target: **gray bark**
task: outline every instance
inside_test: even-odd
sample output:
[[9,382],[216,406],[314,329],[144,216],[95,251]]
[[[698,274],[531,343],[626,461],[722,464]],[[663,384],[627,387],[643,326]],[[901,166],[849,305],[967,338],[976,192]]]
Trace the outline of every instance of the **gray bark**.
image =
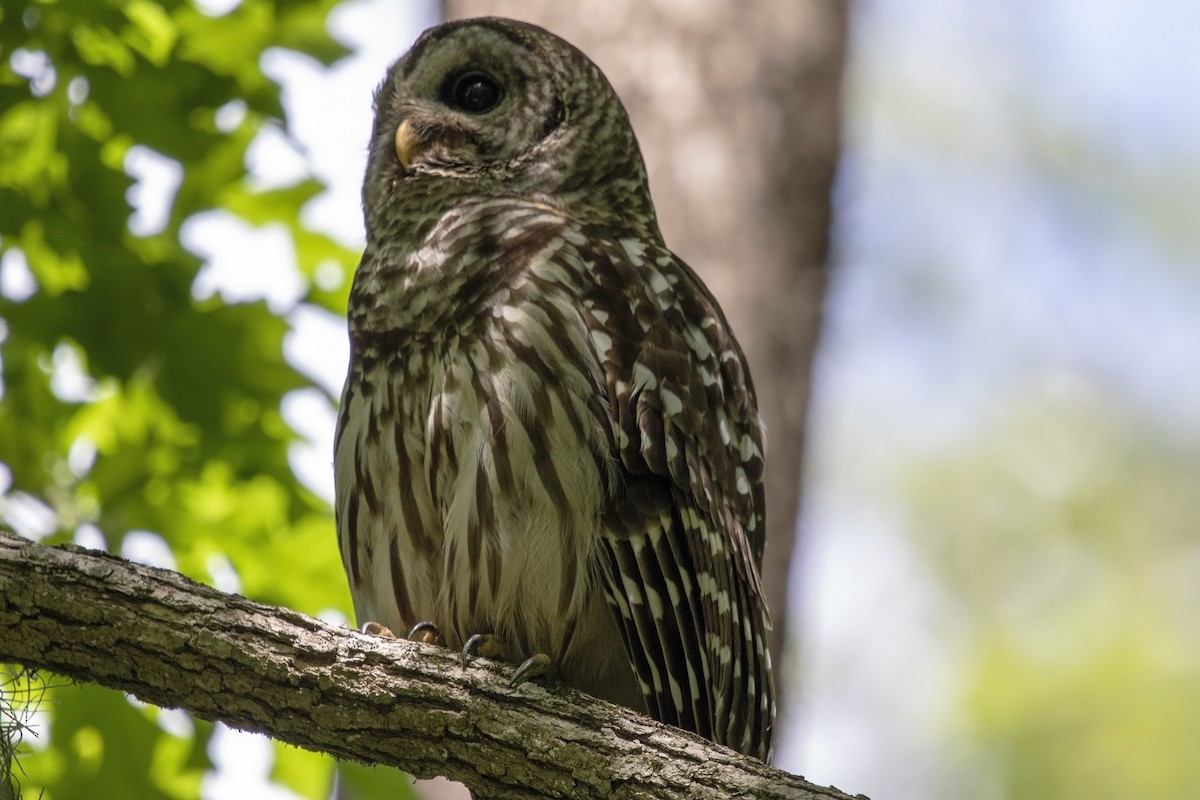
[[482,659],[464,670],[449,650],[369,636],[197,584],[177,573],[136,565],[114,556],[71,546],[52,548],[0,532],[0,659],[121,690],[160,707],[181,707],[202,718],[261,732],[293,745],[347,759],[397,767],[424,778],[442,774],[467,784],[480,798],[724,798],[737,797],[848,800],[838,790],[822,788],[691,735],[567,689],[525,685],[514,690],[507,687],[508,668]]

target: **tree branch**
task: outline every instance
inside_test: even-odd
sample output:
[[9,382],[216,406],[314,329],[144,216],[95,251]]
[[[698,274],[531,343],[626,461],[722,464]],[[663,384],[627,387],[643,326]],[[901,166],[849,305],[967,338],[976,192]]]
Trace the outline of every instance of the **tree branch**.
[[111,555],[70,546],[52,548],[0,532],[0,659],[119,689],[160,707],[184,707],[196,716],[263,733],[290,744],[342,758],[397,767],[420,777],[443,775],[467,784],[481,797],[675,798],[789,798],[847,800],[844,793],[816,786],[701,739],[566,688],[507,687],[507,668],[481,660],[464,670],[450,651],[437,647],[382,639],[331,626],[293,611],[260,604],[195,583],[178,573],[137,565]]

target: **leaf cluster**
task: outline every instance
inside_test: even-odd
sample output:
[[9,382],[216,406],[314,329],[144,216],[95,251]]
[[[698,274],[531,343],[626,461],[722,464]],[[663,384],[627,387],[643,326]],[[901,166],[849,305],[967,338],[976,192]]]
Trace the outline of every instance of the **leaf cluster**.
[[[247,173],[247,149],[265,127],[288,130],[280,89],[259,66],[269,48],[288,48],[327,65],[346,54],[324,24],[337,0],[244,0],[220,16],[181,0],[60,0],[6,3],[0,14],[0,526],[55,542],[81,537],[119,552],[129,533],[142,530],[163,537],[180,571],[206,583],[233,572],[235,588],[252,598],[313,613],[350,610],[327,504],[296,481],[288,457],[299,438],[279,411],[286,395],[300,390],[323,391],[283,357],[289,320],[262,301],[232,302],[194,290],[204,260],[185,245],[184,229],[201,214],[228,214],[251,226],[281,225],[290,235],[305,288],[301,301],[341,314],[357,253],[300,223],[302,206],[324,188],[315,178],[280,188],[262,188]],[[169,725],[157,712],[91,686],[54,689],[38,711],[44,732],[20,758],[29,783],[51,797],[103,796],[181,798],[198,796],[211,725]],[[327,797],[333,764],[287,750],[276,762],[277,777],[305,796]],[[179,179],[164,208],[148,208],[131,164],[140,159]]]

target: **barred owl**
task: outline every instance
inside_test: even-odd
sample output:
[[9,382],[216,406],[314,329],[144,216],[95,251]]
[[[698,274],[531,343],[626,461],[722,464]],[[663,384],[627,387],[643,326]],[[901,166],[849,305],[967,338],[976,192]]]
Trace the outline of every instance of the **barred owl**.
[[429,30],[392,66],[378,90],[363,195],[367,241],[348,304],[351,356],[335,440],[336,514],[341,553],[358,619],[401,631],[428,622],[456,649],[483,633],[492,653],[515,664],[537,654],[567,684],[765,760],[771,755],[774,691],[765,633],[768,621],[759,575],[764,541],[762,433],[746,361],[711,293],[662,242],[638,145],[623,107],[601,71],[573,46],[536,26],[492,18],[449,23]]

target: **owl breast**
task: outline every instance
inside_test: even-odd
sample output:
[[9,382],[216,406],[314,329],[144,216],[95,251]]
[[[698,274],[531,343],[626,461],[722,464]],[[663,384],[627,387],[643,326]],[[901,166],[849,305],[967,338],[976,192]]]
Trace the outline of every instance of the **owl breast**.
[[[389,295],[394,314],[374,305],[352,320],[352,365],[342,403],[343,428],[336,448],[337,500],[342,550],[359,622],[376,621],[401,633],[420,620],[436,623],[447,645],[458,648],[474,633],[497,633],[514,661],[544,652],[559,664],[566,682],[626,704],[640,705],[640,697],[594,565],[601,532],[601,511],[613,490],[604,385],[574,289],[579,276],[566,275],[560,220],[535,207],[483,206],[474,213],[443,220],[409,258],[407,269],[359,269],[374,295]],[[476,264],[456,262],[453,253],[463,247],[492,257]],[[612,652],[611,664],[573,658],[576,652]],[[598,685],[623,687],[619,694],[596,690]]]

